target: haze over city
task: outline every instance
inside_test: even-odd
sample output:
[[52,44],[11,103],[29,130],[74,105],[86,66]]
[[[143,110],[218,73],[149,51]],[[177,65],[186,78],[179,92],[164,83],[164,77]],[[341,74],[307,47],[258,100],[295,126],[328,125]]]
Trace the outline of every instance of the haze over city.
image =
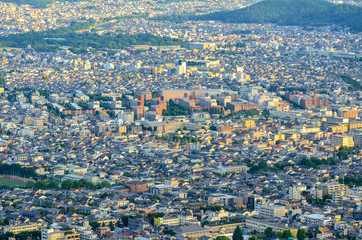
[[288,240],[323,239],[362,240],[362,84],[362,2],[358,0],[128,0],[5,0],[0,3],[0,240],[231,240],[284,239]]

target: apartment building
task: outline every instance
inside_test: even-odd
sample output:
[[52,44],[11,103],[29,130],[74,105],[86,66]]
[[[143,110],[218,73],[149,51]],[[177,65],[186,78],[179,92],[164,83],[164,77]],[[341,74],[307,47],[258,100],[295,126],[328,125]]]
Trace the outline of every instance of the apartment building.
[[355,145],[354,143],[353,136],[343,135],[336,135],[332,137],[330,141],[332,145],[339,146],[349,147],[353,147]]
[[285,216],[286,210],[284,206],[271,206],[263,205],[260,207],[260,211],[259,215],[264,218],[268,218],[283,217]]
[[319,189],[323,191],[323,195],[333,195],[333,192],[339,191],[344,193],[344,195],[348,193],[348,186],[346,186],[346,185],[334,182],[326,182],[328,183],[323,183],[318,186],[318,190]]
[[8,226],[4,228],[4,232],[11,232],[15,234],[21,233],[22,232],[31,231],[35,231],[39,229],[38,225],[34,223],[35,224],[23,224]]

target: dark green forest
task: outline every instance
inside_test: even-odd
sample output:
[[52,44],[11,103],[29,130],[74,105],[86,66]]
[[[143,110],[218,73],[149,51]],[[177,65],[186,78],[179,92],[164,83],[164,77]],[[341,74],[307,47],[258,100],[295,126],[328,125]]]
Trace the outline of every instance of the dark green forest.
[[71,52],[78,53],[86,52],[89,47],[95,50],[102,49],[121,49],[133,45],[154,45],[158,46],[167,45],[182,45],[185,43],[181,40],[155,36],[150,34],[139,34],[135,35],[125,34],[115,34],[109,33],[102,35],[88,31],[80,33],[75,32],[78,30],[88,29],[96,24],[96,21],[92,20],[86,22],[72,22],[69,27],[65,27],[39,32],[31,32],[20,34],[12,34],[6,37],[0,37],[0,47],[9,47],[24,48],[29,45],[34,49],[41,52],[52,51],[59,51],[61,46],[69,46]]
[[176,15],[168,16],[160,16],[154,19],[159,20],[181,22],[189,20],[212,20],[221,21],[229,23],[273,23],[281,25],[317,26],[325,26],[335,24],[349,27],[353,31],[359,32],[362,31],[362,8],[360,7],[347,4],[342,4],[336,5],[323,0],[266,0],[245,8],[231,11],[214,12],[214,13],[196,16],[191,14]]
[[299,25],[322,26],[336,24],[349,27],[354,31],[362,31],[362,8],[360,7],[344,4],[337,5],[321,0],[266,0],[246,8],[232,11],[210,13],[212,14],[198,16],[196,20],[218,20],[226,22],[255,23],[275,23],[281,25]]
[[9,175],[13,175],[22,177],[26,178],[37,177],[38,175],[36,173],[34,168],[22,167],[21,165],[17,164],[0,164],[0,174]]

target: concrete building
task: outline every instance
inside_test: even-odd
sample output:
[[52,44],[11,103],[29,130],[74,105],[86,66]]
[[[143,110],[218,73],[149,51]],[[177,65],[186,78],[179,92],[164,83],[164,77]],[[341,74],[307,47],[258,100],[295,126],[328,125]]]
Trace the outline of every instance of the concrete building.
[[348,193],[348,186],[334,182],[326,182],[328,183],[323,183],[318,186],[318,189],[321,189],[323,191],[323,195],[332,195],[334,191],[335,192],[343,192],[344,194],[344,195]]
[[353,140],[353,136],[343,135],[334,135],[330,140],[331,144],[338,147],[342,146],[347,147],[353,147],[355,145]]
[[172,226],[179,226],[180,224],[180,219],[177,217],[158,217],[160,218],[155,218],[154,220],[154,224],[157,226],[163,225]]
[[160,185],[156,185],[151,188],[152,193],[156,195],[161,195],[166,194],[170,192],[171,192],[174,187],[175,186],[170,185],[166,185],[162,184]]
[[260,211],[259,215],[264,218],[268,218],[283,217],[285,216],[286,210],[284,206],[267,206],[263,205],[260,207]]
[[273,232],[282,232],[286,230],[290,230],[294,238],[295,236],[296,238],[297,230],[299,229],[292,228],[285,225],[283,225],[269,221],[264,220],[260,219],[246,219],[246,225],[245,225],[247,229],[252,231],[255,230],[256,232],[263,233],[268,228],[272,228]]
[[126,186],[130,188],[130,192],[133,193],[141,193],[149,190],[149,188],[146,182],[140,181],[130,181],[132,182],[128,182],[127,181]]
[[306,186],[299,183],[299,184],[291,186],[289,186],[289,197],[294,200],[300,200],[301,198],[301,193],[306,190]]

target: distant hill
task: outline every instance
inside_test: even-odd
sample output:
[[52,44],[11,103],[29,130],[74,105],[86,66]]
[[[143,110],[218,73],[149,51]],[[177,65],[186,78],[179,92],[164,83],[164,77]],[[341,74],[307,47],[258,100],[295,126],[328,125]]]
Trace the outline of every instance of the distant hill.
[[350,27],[352,31],[362,31],[362,7],[345,4],[336,5],[322,0],[266,0],[245,8],[231,11],[216,12],[209,14],[202,15],[194,17],[192,20],[217,20],[230,23],[273,23],[281,25],[299,25],[304,26],[308,25],[313,26],[324,26],[334,24]]

